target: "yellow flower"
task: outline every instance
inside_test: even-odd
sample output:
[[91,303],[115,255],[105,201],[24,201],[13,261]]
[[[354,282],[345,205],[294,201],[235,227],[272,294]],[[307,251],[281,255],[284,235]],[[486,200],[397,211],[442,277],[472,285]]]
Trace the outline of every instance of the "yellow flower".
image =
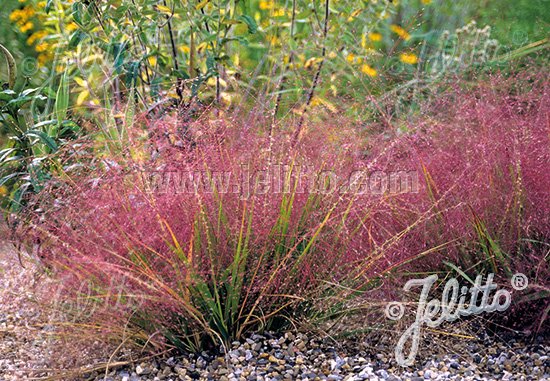
[[150,66],[155,67],[157,63],[157,57],[155,56],[152,56],[148,57],[148,62]]
[[418,57],[413,53],[407,54],[409,53],[404,53],[400,55],[400,60],[404,63],[413,65],[417,63],[418,61]]
[[351,13],[347,20],[348,22],[352,22],[363,10],[364,9],[358,9]]
[[391,30],[404,40],[408,40],[410,39],[410,35],[406,30],[401,27],[397,25],[391,25],[390,28]]
[[14,22],[20,18],[20,11],[18,10],[14,10],[10,15],[9,17],[10,21]]
[[311,57],[305,62],[304,67],[306,69],[311,67],[315,64],[322,61],[322,59],[320,58],[315,57]]
[[380,33],[372,32],[374,33],[369,33],[368,37],[371,41],[376,42],[378,42],[382,40],[382,35]]
[[77,99],[77,106],[79,106],[83,105],[87,98],[88,99],[90,95],[90,94],[89,90],[82,90],[79,95]]
[[32,45],[36,42],[41,40],[48,35],[46,31],[38,31],[34,33],[27,39],[27,43],[29,46]]
[[361,67],[361,72],[371,77],[376,77],[377,75],[377,71],[369,65],[367,64],[363,64]]
[[7,195],[8,194],[8,190],[6,186],[2,185],[1,187],[0,185],[0,197],[3,197]]
[[273,6],[273,1],[263,0],[259,2],[259,8],[262,10],[268,10],[272,8]]
[[50,45],[48,43],[44,42],[40,43],[35,47],[36,52],[38,52],[40,53],[48,51],[49,48],[50,50]]
[[51,55],[43,53],[39,54],[38,53],[37,59],[39,68],[40,67],[44,67],[48,62],[52,60],[52,59]]
[[35,25],[31,22],[26,22],[24,25],[20,26],[20,31],[23,33],[25,33],[32,29],[34,26]]
[[280,8],[280,9],[274,11],[273,14],[274,17],[280,17],[285,15],[285,11],[284,8]]
[[422,0],[422,3],[426,5],[430,4],[431,2],[431,0]]
[[74,22],[72,22],[66,25],[66,30],[70,32],[74,31],[78,29],[78,25]]
[[353,53],[349,53],[346,58],[347,62],[349,63],[353,63],[355,59],[355,55]]
[[279,40],[277,36],[275,35],[269,35],[268,34],[267,39],[270,43],[271,44],[276,46],[278,44]]
[[31,6],[27,6],[20,10],[21,19],[22,18],[29,19],[35,15],[35,11]]
[[332,59],[336,58],[337,57],[337,53],[333,51],[331,51],[328,55],[329,58]]

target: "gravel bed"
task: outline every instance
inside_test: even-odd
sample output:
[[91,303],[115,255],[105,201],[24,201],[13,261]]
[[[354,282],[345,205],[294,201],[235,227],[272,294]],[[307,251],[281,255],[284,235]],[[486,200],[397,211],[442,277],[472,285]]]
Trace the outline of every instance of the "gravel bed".
[[[44,370],[50,367],[49,360],[51,353],[49,342],[49,328],[44,322],[44,314],[38,307],[34,298],[35,292],[40,282],[37,275],[36,267],[26,258],[21,258],[26,267],[22,267],[12,247],[0,241],[0,381],[21,380],[36,376],[42,376],[48,373]],[[0,234],[4,233],[0,226]]]
[[[257,381],[266,380],[328,380],[335,381],[376,380],[550,380],[550,342],[547,337],[539,337],[533,342],[526,343],[523,338],[511,336],[506,337],[490,336],[482,331],[472,335],[476,339],[465,339],[458,336],[425,335],[414,367],[404,368],[396,364],[393,352],[398,335],[402,330],[398,329],[355,341],[324,339],[312,334],[285,333],[283,337],[267,333],[252,335],[243,342],[234,342],[230,348],[221,348],[216,354],[206,353],[160,358],[144,361],[135,361],[128,365],[114,363],[112,369],[96,371],[78,376],[60,375],[57,380],[133,381],[182,380]],[[59,353],[52,353],[52,327],[48,325],[47,313],[38,308],[33,296],[44,283],[34,265],[26,259],[22,268],[9,246],[0,244],[0,381],[25,380],[41,378],[58,373],[52,360],[59,357]],[[82,357],[91,364],[89,369],[109,358],[97,358],[82,351]],[[140,358],[135,353],[125,357]]]
[[439,355],[420,359],[414,367],[402,368],[396,364],[389,346],[382,344],[379,351],[373,350],[370,345],[357,343],[353,355],[351,349],[335,348],[332,342],[311,338],[304,334],[287,333],[279,338],[268,335],[253,335],[244,342],[235,342],[225,355],[211,355],[207,353],[147,361],[90,377],[94,380],[117,381],[196,380],[241,381],[266,380],[328,380],[332,381],[385,380],[513,380],[548,380],[550,376],[549,345],[545,344],[525,344],[512,338],[504,342],[488,338],[465,344],[463,354]]

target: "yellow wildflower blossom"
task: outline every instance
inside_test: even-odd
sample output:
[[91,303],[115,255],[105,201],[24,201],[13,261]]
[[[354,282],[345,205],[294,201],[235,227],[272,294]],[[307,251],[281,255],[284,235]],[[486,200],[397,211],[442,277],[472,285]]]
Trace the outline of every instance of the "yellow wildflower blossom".
[[361,72],[371,77],[376,77],[377,75],[377,71],[369,65],[367,64],[363,64],[361,67]]
[[267,38],[271,45],[275,45],[276,46],[279,42],[279,40],[277,36],[275,35],[268,35]]
[[397,25],[391,25],[390,28],[391,30],[404,40],[406,41],[410,39],[410,35],[406,30],[401,27]]
[[347,62],[349,63],[353,63],[355,59],[355,55],[353,53],[349,53],[346,57]]
[[268,10],[272,8],[273,8],[273,1],[265,0],[261,0],[259,4],[259,8],[262,10]]
[[309,68],[318,63],[322,61],[322,58],[318,57],[311,57],[306,62],[305,61],[304,68]]
[[21,26],[20,27],[20,31],[23,33],[25,33],[33,29],[34,25],[31,21],[27,22]]
[[79,95],[77,98],[77,103],[76,101],[77,106],[82,106],[86,100],[87,100],[90,95],[90,94],[89,90],[83,90]]
[[29,6],[27,6],[22,9],[17,9],[13,10],[9,17],[10,21],[14,22],[18,21],[22,23],[26,23],[30,18],[34,16],[35,12],[33,8]]
[[404,53],[400,55],[400,59],[403,63],[410,64],[412,65],[417,63],[418,61],[418,57],[413,53]]
[[422,3],[426,5],[430,4],[432,1],[430,0],[422,0]]
[[347,20],[348,22],[352,22],[363,10],[364,9],[358,9],[351,13]]
[[0,185],[0,197],[3,197],[7,195],[8,194],[8,190],[6,186],[2,185],[1,187]]
[[35,48],[36,52],[38,52],[40,53],[48,51],[50,49],[50,45],[48,43],[42,42],[43,43],[39,43]]
[[66,25],[66,30],[70,32],[74,31],[78,29],[78,25],[74,22],[72,22]]
[[376,42],[378,42],[382,40],[382,35],[380,33],[374,32],[373,33],[369,33],[368,37],[371,41]]
[[45,54],[39,54],[37,57],[38,65],[39,67],[43,67],[49,61],[49,57]]
[[285,11],[284,8],[280,8],[280,9],[274,11],[273,14],[274,17],[280,17],[285,15]]
[[34,44],[36,42],[41,40],[45,37],[47,36],[47,32],[43,30],[42,31],[38,31],[34,33],[27,39],[27,43],[29,46]]

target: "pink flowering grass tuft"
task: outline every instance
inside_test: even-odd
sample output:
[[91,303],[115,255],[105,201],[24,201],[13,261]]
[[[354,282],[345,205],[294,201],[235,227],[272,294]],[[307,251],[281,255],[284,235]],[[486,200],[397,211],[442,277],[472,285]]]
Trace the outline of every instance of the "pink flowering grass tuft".
[[[266,328],[276,329],[304,317],[328,301],[362,300],[375,287],[395,294],[403,285],[402,280],[389,282],[389,276],[398,276],[406,271],[450,269],[445,262],[461,267],[467,273],[490,271],[504,278],[515,271],[523,271],[540,289],[549,288],[547,254],[550,231],[550,139],[550,96],[547,81],[541,76],[510,79],[496,77],[474,88],[453,87],[424,108],[405,134],[365,138],[355,127],[343,121],[308,127],[298,145],[292,147],[289,133],[277,126],[270,140],[258,119],[205,117],[183,129],[171,118],[145,122],[149,138],[145,143],[130,139],[130,157],[118,158],[100,172],[72,179],[67,192],[35,223],[33,237],[40,240],[42,261],[63,281],[59,298],[71,300],[76,321],[90,319],[103,334],[115,336],[132,332],[145,343],[194,350],[213,344],[227,344],[250,331]],[[394,178],[382,176],[405,172],[418,182],[395,193],[389,184]]]

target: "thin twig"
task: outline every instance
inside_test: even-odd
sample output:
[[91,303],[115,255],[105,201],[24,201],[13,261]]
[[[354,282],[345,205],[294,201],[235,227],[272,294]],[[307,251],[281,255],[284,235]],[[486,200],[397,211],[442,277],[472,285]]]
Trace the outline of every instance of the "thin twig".
[[[171,19],[173,15],[174,10],[172,10],[172,15],[168,17],[167,23],[169,35],[171,46],[171,50],[174,63],[174,67],[177,73],[176,88],[176,92],[181,104],[183,104],[183,87],[184,85],[181,77],[179,71],[179,63],[177,54],[177,50],[174,37]],[[163,0],[164,5],[167,7],[167,1]]]
[[[276,116],[279,110],[285,83],[286,78],[286,74],[289,70],[291,65],[292,65],[294,52],[292,48],[289,54],[289,59],[285,67],[280,80],[277,92],[277,97],[274,109],[272,113],[272,122],[270,125],[270,127],[268,136],[271,141]],[[291,23],[290,28],[290,34],[291,40],[294,40],[294,33],[296,14],[296,0],[293,0],[292,13]]]
[[325,0],[325,21],[323,31],[323,39],[322,58],[320,62],[307,98],[307,100],[300,117],[300,119],[292,140],[292,147],[296,144],[299,138],[302,129],[306,114],[313,98],[315,90],[318,84],[322,68],[325,61],[326,53],[326,40],[328,32],[328,26],[329,22],[330,10],[329,6],[330,0]]

